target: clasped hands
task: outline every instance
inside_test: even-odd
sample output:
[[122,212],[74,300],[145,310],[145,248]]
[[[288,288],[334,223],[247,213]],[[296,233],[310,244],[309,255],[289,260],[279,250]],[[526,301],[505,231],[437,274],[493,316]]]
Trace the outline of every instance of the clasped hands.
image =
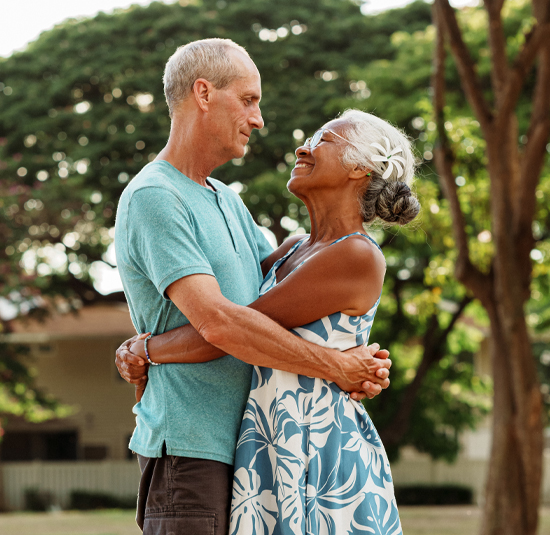
[[[390,384],[389,376],[391,363],[388,350],[380,350],[380,346],[376,343],[368,346],[362,346],[353,348],[344,352],[350,358],[345,360],[345,364],[339,372],[339,377],[335,382],[343,390],[349,392],[351,398],[357,401],[365,398],[372,399]],[[140,401],[144,393],[148,378],[147,374],[149,365],[145,355],[143,340],[147,337],[149,333],[144,333],[133,337],[122,343],[116,351],[115,363],[121,377],[127,382],[136,385],[136,401]]]

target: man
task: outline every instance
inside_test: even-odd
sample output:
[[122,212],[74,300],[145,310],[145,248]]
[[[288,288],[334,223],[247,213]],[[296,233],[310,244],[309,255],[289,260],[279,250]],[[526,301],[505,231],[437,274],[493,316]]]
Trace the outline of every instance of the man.
[[[145,534],[227,534],[233,461],[239,427],[250,386],[251,363],[332,380],[345,389],[374,395],[389,384],[389,359],[374,359],[366,349],[358,348],[345,353],[316,346],[300,339],[259,311],[247,306],[257,299],[262,275],[260,264],[272,250],[237,195],[221,183],[208,177],[212,170],[233,158],[242,158],[252,130],[264,127],[260,111],[261,87],[259,72],[245,50],[229,40],[207,39],[180,47],[167,63],[164,79],[166,98],[172,121],[169,141],[153,162],[145,167],[126,188],[120,199],[116,224],[116,244],[117,260],[132,318],[138,332],[159,334],[191,322],[202,345],[205,340],[226,356],[206,363],[150,367],[148,385],[143,400],[135,406],[136,429],[129,445],[137,453],[142,473],[138,500],[137,521]],[[155,337],[149,341],[149,352],[154,362]],[[190,341],[187,351],[194,350]]]

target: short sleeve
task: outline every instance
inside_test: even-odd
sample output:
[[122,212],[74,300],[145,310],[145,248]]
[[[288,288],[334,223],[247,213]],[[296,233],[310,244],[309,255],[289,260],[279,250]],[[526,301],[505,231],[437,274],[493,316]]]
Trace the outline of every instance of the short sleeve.
[[168,286],[181,278],[194,274],[205,274],[214,275],[212,268],[196,240],[194,224],[186,206],[179,196],[167,189],[160,187],[146,187],[135,191],[131,197],[128,209],[128,246],[129,256],[135,264],[134,268],[143,272],[153,283],[161,295],[166,298],[165,291]]

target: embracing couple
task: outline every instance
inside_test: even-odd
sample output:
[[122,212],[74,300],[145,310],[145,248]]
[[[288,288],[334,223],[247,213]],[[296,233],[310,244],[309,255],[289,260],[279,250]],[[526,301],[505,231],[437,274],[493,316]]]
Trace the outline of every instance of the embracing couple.
[[229,40],[205,39],[179,48],[166,64],[164,87],[171,118],[170,137],[163,151],[132,180],[121,196],[116,221],[116,256],[133,323],[140,335],[124,343],[117,352],[117,365],[123,378],[136,384],[136,428],[129,447],[138,454],[141,473],[136,522],[146,535],[287,535],[401,534],[389,464],[380,438],[360,400],[373,397],[389,385],[390,359],[377,345],[366,346],[382,290],[386,262],[377,244],[365,233],[363,225],[379,218],[388,223],[406,224],[416,216],[420,206],[408,186],[413,179],[415,162],[408,138],[384,120],[353,109],[322,126],[296,150],[297,159],[287,189],[306,204],[311,220],[311,235],[290,237],[274,252],[237,194],[209,174],[218,166],[243,155],[253,129],[262,129],[260,74],[245,50]]

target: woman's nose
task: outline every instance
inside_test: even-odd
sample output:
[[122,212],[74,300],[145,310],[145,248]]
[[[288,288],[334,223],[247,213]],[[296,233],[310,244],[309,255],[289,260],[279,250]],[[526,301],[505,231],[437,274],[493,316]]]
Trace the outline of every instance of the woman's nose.
[[305,145],[298,147],[295,152],[296,156],[298,157],[302,156],[307,155],[310,153],[310,147]]

